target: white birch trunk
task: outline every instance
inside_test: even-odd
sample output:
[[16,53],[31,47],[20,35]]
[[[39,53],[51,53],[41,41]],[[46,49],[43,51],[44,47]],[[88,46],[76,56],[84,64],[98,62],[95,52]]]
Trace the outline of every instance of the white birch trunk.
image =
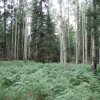
[[84,15],[82,10],[82,33],[83,45],[83,65],[85,62],[85,38],[84,25]]
[[91,41],[92,53],[92,66],[94,66],[95,53],[95,37],[93,36],[91,36]]
[[62,60],[64,64],[65,70],[67,66],[67,61],[66,63],[67,59],[66,56],[67,56],[66,52],[66,48],[65,35],[64,23],[62,15],[62,0],[59,2],[60,8],[60,26],[61,38],[60,36],[61,40],[62,44],[61,42],[62,46],[62,49],[63,53],[62,51],[63,56],[62,54],[63,59]]
[[30,35],[28,38],[28,60],[30,60]]
[[62,40],[62,33],[60,31],[60,63],[64,63],[63,53],[63,49]]
[[77,29],[76,42],[76,64],[80,63],[79,62],[80,52],[80,29],[79,16],[79,1],[77,0]]
[[27,58],[27,39],[28,33],[27,35],[28,31],[27,19],[27,15],[25,18],[26,23],[25,21],[25,25],[24,38],[24,59],[26,62]]

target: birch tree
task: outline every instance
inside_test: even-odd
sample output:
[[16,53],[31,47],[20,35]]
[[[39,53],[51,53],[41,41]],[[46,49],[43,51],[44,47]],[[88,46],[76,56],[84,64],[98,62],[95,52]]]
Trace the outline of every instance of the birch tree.
[[67,56],[66,52],[66,48],[65,35],[65,30],[64,32],[65,28],[64,30],[64,25],[62,13],[62,2],[64,1],[60,0],[59,0],[60,12],[60,44],[61,48],[60,46],[61,49],[60,53],[61,51],[60,55],[61,59],[60,57],[61,63],[63,62],[64,64],[65,70],[66,68],[67,64],[66,60],[67,61],[66,55]]
[[26,23],[25,21],[25,25],[24,38],[24,59],[26,62],[27,58],[27,44],[28,32],[28,28],[27,19],[27,15],[25,18]]
[[85,63],[85,34],[84,29],[85,31],[84,24],[84,12],[82,10],[82,32],[83,44],[83,63]]
[[80,63],[79,62],[80,52],[80,28],[79,15],[79,0],[77,0],[76,5],[77,3],[77,29],[76,42],[76,64]]
[[[69,0],[67,0],[67,5],[68,7],[67,8],[68,12],[67,10],[67,15],[68,19],[67,17],[68,23],[67,31],[68,39],[68,51],[70,57],[70,49],[71,45],[70,41],[71,43],[70,38],[70,31],[69,30],[70,26],[69,28],[70,22],[69,23],[70,17],[70,4]],[[65,16],[66,16],[66,15],[65,14]],[[65,18],[65,17],[64,16],[64,18]]]

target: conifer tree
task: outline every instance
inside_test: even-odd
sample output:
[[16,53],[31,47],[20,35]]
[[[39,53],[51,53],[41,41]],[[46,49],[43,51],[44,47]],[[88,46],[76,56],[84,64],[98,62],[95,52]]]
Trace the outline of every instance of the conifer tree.
[[[54,24],[51,19],[50,11],[49,10],[49,6],[48,8],[49,4],[48,1],[42,1],[43,0],[39,1],[35,0],[33,4],[32,17],[32,23],[31,27],[32,25],[31,36],[32,40],[31,41],[31,52],[32,50],[31,54],[33,55],[34,60],[42,62],[46,62],[53,61],[55,55],[57,54],[56,51],[55,47],[57,46],[55,46],[56,42],[55,44],[56,40],[56,37],[54,33],[55,27],[54,29]],[[46,6],[45,8],[46,12],[44,12],[42,7],[43,3],[44,2],[45,2],[45,6]]]

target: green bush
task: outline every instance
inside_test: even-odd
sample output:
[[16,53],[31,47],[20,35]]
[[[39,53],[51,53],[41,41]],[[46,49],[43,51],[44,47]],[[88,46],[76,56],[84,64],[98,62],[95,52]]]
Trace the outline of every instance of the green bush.
[[0,100],[100,100],[100,75],[99,73],[100,69],[98,66],[98,72],[97,76],[94,76],[91,71],[91,67],[88,65],[82,65],[84,64],[77,65],[73,64],[69,64],[67,68],[67,71],[64,70],[64,66],[58,63],[45,63],[47,64],[33,62],[29,61],[25,63],[21,61],[11,61],[3,62],[4,61],[0,62]]

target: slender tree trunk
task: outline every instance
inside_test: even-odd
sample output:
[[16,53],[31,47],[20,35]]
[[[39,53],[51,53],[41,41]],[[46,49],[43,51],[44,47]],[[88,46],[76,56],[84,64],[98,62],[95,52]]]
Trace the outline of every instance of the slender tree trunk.
[[[100,35],[99,35],[99,64],[100,64]],[[98,31],[100,32],[100,27],[98,28]],[[100,33],[99,33],[100,34]]]
[[79,16],[79,1],[77,0],[77,29],[76,42],[76,64],[80,63],[79,62],[80,54],[80,29]]
[[[28,35],[28,24],[27,17],[28,17],[26,13],[25,13],[25,17],[24,15],[25,20],[22,20],[26,22],[23,22],[25,26],[23,26],[23,30],[24,38],[24,56],[23,54],[24,58],[24,61],[27,61],[27,51],[28,47],[27,49],[28,45],[28,41],[27,43]],[[23,9],[24,13],[26,11],[24,10],[25,6]],[[26,1],[27,0],[25,0],[25,1]]]
[[59,2],[60,8],[60,28],[61,34],[61,38],[62,42],[61,40],[62,43],[61,43],[63,47],[62,49],[63,53],[62,57],[63,57],[62,61],[63,61],[65,69],[66,69],[67,65],[67,59],[66,48],[65,35],[64,23],[62,15],[62,1]]
[[28,38],[28,60],[30,60],[30,35]]
[[6,1],[4,0],[4,14],[5,12],[4,19],[4,51],[3,49],[4,53],[4,58],[8,57],[7,56],[7,52],[6,43]]
[[26,21],[25,19],[26,23],[25,21],[25,27],[24,40],[24,59],[26,62],[27,58],[27,36],[28,34],[27,35],[28,31],[27,27],[28,29],[27,20],[27,16],[25,17]]
[[15,35],[14,48],[14,59],[18,58],[15,56],[17,56],[16,52],[17,54],[17,25],[18,27],[17,23],[18,25],[17,20],[17,12],[16,10],[16,15],[15,19],[16,23],[15,28]]
[[100,35],[99,37],[99,65],[100,63]]
[[[88,42],[87,29],[87,25],[86,27],[87,23],[87,17],[85,13],[85,61],[86,65],[88,62]],[[86,2],[86,9],[87,7],[87,0]],[[86,10],[85,8],[85,12],[86,14]]]
[[[14,23],[13,24],[14,19],[12,22],[12,27],[11,25],[12,31],[12,38],[11,42],[12,40],[11,47],[11,58],[14,59],[14,25],[13,27]],[[14,8],[13,10],[13,15],[14,15]],[[13,17],[14,17],[14,16],[13,16]]]
[[[21,56],[22,54],[22,59],[25,60],[24,52],[25,54],[24,49],[24,43],[25,39],[24,41],[25,35],[25,17],[24,6],[22,9],[23,16],[22,23],[23,23],[22,30],[22,52]],[[22,2],[23,2],[23,1],[22,0]]]
[[[36,61],[38,61],[38,36],[36,37],[36,46],[35,46],[35,53],[36,54],[35,57],[36,57]],[[37,34],[38,35],[38,34]]]
[[70,23],[69,22],[70,19],[69,16],[70,18],[69,13],[69,7],[70,9],[69,4],[69,0],[67,1],[68,3],[68,28],[67,26],[68,32],[68,48],[69,58],[70,56],[70,52],[71,54],[70,49],[70,45],[71,47],[70,42],[70,38],[69,27]]
[[63,53],[63,49],[62,40],[62,33],[60,31],[60,63],[64,63]]
[[17,61],[19,58],[19,38],[20,28],[18,24],[18,31],[17,42]]
[[83,43],[83,65],[85,62],[85,35],[84,28],[85,30],[84,25],[84,15],[82,10],[82,33],[83,37],[82,35]]
[[95,37],[93,36],[91,36],[91,40],[92,52],[92,67],[94,74],[95,72]]
[[94,36],[91,36],[91,41],[92,53],[92,65],[94,65],[94,61],[95,53],[95,40]]
[[63,45],[62,42],[63,44],[62,31],[62,27],[61,23],[62,17],[62,6],[61,5],[62,1],[59,1],[60,7],[60,63],[64,63],[64,59],[63,50]]
[[[97,58],[96,51],[97,53],[96,46],[96,36],[95,38],[94,33],[91,38],[92,40],[92,65],[93,73],[96,74],[97,66],[97,61],[96,56]],[[97,1],[93,0],[93,11],[96,12],[96,2]],[[96,33],[97,29],[97,27],[95,25],[93,28],[93,32]],[[95,14],[93,17],[93,21],[96,22],[96,18],[97,19]]]
[[[87,65],[88,61],[88,54],[87,56],[88,52],[88,40],[87,31],[86,24],[85,25],[85,62]],[[85,16],[85,23],[88,23],[87,22],[87,18]]]
[[10,55],[10,59],[13,59],[13,22],[11,17],[11,48]]
[[14,47],[13,39],[14,41],[14,35],[13,37],[14,32],[13,29],[14,31],[13,25],[14,25],[13,21],[14,22],[13,18],[14,20],[14,0],[12,0],[11,5],[13,5],[13,11],[11,11],[11,17],[12,15],[11,20],[11,48],[10,55],[12,60],[14,58],[13,51],[14,53],[13,47],[14,49],[13,45]]
[[24,49],[24,43],[25,31],[25,18],[24,20],[25,17],[23,15],[23,25],[22,38],[22,47],[23,55],[22,53],[23,57],[23,60],[25,60],[24,57],[25,59],[24,52],[25,54]]

